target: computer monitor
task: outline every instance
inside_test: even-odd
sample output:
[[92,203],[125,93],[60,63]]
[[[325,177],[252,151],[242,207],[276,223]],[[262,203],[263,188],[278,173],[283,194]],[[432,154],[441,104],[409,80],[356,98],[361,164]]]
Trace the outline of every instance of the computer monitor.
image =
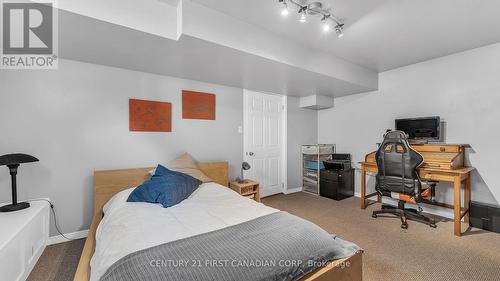
[[395,128],[408,134],[409,140],[418,141],[426,141],[439,142],[442,140],[441,135],[441,124],[440,117],[426,117],[422,118],[417,118],[399,119],[395,120]]

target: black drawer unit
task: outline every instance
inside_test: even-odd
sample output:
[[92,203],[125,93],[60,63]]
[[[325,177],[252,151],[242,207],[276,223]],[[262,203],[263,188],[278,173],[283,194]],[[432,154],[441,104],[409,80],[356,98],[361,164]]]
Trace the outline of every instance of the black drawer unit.
[[336,200],[341,200],[350,197],[354,196],[354,169],[340,170],[325,170],[320,171],[320,195],[324,197],[330,198]]
[[475,202],[471,202],[470,207],[470,226],[474,227],[495,232],[500,233],[500,207],[481,203]]

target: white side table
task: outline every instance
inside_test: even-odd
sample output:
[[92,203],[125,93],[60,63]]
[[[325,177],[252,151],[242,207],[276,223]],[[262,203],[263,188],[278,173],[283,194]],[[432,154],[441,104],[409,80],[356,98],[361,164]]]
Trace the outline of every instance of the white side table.
[[[26,280],[45,248],[47,244],[49,233],[50,211],[50,207],[48,203],[44,201],[30,202],[31,206],[29,208],[15,212],[5,213],[0,213],[0,271],[2,280],[17,281],[22,281]],[[6,205],[1,202],[0,206]]]

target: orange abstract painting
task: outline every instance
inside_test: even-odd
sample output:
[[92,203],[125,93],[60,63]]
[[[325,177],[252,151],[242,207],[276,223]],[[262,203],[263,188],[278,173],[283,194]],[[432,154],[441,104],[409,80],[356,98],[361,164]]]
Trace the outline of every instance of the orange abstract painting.
[[150,101],[134,99],[129,99],[129,130],[132,131],[157,132],[172,132],[171,124],[172,108],[171,103],[164,102]]
[[215,94],[189,91],[182,90],[182,97],[183,119],[196,119],[215,120],[215,103],[216,101]]

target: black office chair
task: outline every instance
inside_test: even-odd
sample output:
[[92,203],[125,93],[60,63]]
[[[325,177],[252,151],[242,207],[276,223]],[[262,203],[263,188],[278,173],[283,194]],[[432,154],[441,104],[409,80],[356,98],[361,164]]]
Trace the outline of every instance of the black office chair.
[[[407,219],[424,223],[434,228],[437,227],[434,220],[422,214],[422,210],[419,204],[424,199],[434,195],[435,182],[424,183],[428,187],[423,189],[423,184],[419,178],[417,173],[417,169],[423,162],[423,157],[409,145],[406,134],[401,131],[388,131],[376,154],[376,160],[378,168],[378,173],[376,177],[376,190],[382,196],[390,197],[398,200],[398,208],[383,204],[381,210],[373,212],[372,217],[376,218],[380,214],[392,214],[401,218],[401,228],[408,229]],[[417,204],[418,210],[405,208],[405,202]]]

